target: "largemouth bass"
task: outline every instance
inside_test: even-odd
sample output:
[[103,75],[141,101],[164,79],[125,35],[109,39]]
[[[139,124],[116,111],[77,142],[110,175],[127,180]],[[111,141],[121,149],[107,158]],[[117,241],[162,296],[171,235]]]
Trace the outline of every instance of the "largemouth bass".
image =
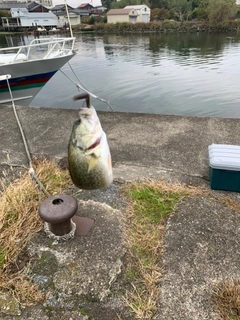
[[113,179],[111,157],[106,135],[102,128],[95,109],[90,103],[88,94],[84,93],[73,98],[76,100],[86,98],[87,108],[80,108],[78,115],[80,116],[74,122],[68,146],[68,160],[70,176],[74,184],[79,188],[89,190],[103,188],[108,186],[112,183]]

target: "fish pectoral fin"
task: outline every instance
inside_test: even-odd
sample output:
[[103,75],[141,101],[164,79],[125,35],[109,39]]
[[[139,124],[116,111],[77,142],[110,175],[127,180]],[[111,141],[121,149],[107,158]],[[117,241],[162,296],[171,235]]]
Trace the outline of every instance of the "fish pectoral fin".
[[89,162],[88,170],[88,173],[94,168],[99,160],[99,157],[98,157],[93,154],[93,156],[92,154]]

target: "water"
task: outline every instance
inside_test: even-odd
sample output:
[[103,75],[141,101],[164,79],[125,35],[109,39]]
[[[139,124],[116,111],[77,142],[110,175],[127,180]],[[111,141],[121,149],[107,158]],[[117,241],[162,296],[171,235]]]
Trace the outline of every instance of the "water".
[[[92,92],[109,102],[115,111],[145,113],[225,117],[240,118],[240,91],[239,87],[240,73],[240,34],[181,34],[109,35],[77,34],[76,46],[79,51],[70,63],[74,71],[84,85]],[[78,109],[81,103],[72,101],[72,97],[78,93],[76,86],[60,72],[55,75],[32,101],[31,106],[37,106]],[[32,37],[24,37],[0,36],[0,46],[12,45],[21,42],[28,42]],[[108,110],[106,105],[99,101],[91,98],[91,102],[97,110]],[[67,65],[61,69],[73,79],[78,82]]]

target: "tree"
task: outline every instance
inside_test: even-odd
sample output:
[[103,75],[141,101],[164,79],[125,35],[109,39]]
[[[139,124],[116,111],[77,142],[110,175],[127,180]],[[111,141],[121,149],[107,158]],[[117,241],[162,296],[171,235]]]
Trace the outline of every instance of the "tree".
[[193,9],[198,8],[201,2],[201,0],[193,0],[192,3],[192,9],[195,10]]
[[168,4],[169,8],[172,13],[179,21],[188,20],[188,19],[192,12],[192,1],[184,0],[168,0]]
[[208,17],[210,25],[216,26],[217,25],[225,25],[228,21],[228,20],[236,15],[238,10],[235,0],[209,0],[209,4],[207,8]]
[[192,17],[195,18],[197,18],[199,20],[207,20],[208,18],[208,14],[207,9],[209,4],[209,0],[194,0],[193,3],[193,13]]
[[163,20],[168,19],[169,17],[169,11],[163,8],[162,9],[158,8],[155,8],[151,10],[151,14],[150,21]]
[[149,0],[151,9],[157,8],[161,8],[168,9],[168,1],[166,0]]
[[102,1],[102,6],[106,7],[108,10],[110,9],[112,1],[113,2],[115,1],[113,0],[102,0],[101,3]]

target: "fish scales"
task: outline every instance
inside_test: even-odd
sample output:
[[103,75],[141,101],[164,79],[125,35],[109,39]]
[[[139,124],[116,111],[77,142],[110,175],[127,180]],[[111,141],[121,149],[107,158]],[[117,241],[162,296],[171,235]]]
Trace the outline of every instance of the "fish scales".
[[79,111],[79,118],[75,120],[69,142],[68,149],[68,154],[69,170],[72,181],[79,188],[89,190],[103,188],[108,186],[112,183],[113,179],[112,171],[111,156],[107,140],[106,135],[102,129],[100,122],[95,109],[90,104],[88,108],[81,108]]
[[109,185],[109,180],[105,178],[108,176],[108,172],[100,165],[102,164],[97,164],[89,173],[88,170],[89,164],[89,160],[80,150],[75,147],[70,146],[69,149],[70,158],[69,162],[72,164],[69,167],[70,171],[70,175],[73,182],[76,186],[82,189],[96,189],[106,187]]

